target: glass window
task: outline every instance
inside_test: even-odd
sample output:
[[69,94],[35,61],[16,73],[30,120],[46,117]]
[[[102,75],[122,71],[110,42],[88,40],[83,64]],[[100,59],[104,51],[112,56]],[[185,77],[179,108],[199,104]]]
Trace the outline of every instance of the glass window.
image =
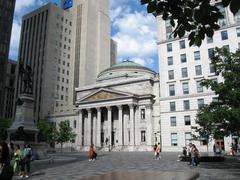
[[207,43],[212,43],[213,42],[213,38],[212,37],[208,37],[207,35]]
[[212,102],[218,102],[218,97],[212,97]]
[[236,24],[240,24],[240,10],[238,10],[238,12],[234,15],[234,19]]
[[145,109],[141,109],[141,119],[145,119]]
[[176,117],[174,116],[175,117],[170,117],[170,126],[176,126]]
[[199,93],[203,92],[203,86],[201,84],[201,79],[200,81],[196,81],[197,89],[198,94]]
[[225,9],[222,4],[223,3],[217,3],[216,5],[220,12],[223,16],[224,17],[219,18],[218,23],[221,27],[223,27],[227,25],[226,14]]
[[181,63],[183,63],[187,62],[186,54],[182,54],[180,55]]
[[226,51],[230,51],[230,49],[229,45],[225,45],[221,48],[228,50]]
[[227,31],[221,31],[221,36],[222,40],[227,40],[228,39],[228,35]]
[[187,68],[183,68],[181,69],[182,73],[182,78],[188,77],[188,73]]
[[188,82],[184,82],[183,84],[182,82],[183,94],[189,94],[189,83]]
[[214,65],[215,64],[210,63],[209,65],[210,73],[216,73],[216,69]]
[[172,52],[172,43],[168,43],[167,46],[167,52]]
[[172,33],[172,29],[173,29],[170,23],[170,20],[169,19],[165,21],[165,24],[166,28],[165,26],[166,30],[166,39],[172,39],[173,38]]
[[173,57],[171,56],[169,57],[168,58],[168,65],[173,65]]
[[175,102],[170,102],[170,111],[176,111]]
[[184,116],[184,121],[186,126],[187,126],[191,125],[191,121],[190,116]]
[[77,124],[76,120],[74,120],[74,121],[73,125],[74,123],[73,127],[76,128]]
[[184,106],[184,110],[189,110],[190,108],[190,104],[189,100],[184,100],[183,102]]
[[194,54],[194,60],[200,60],[200,51],[195,51]]
[[212,48],[208,49],[208,56],[211,60],[213,58],[214,54],[214,50],[215,49]]
[[171,96],[175,96],[175,85],[169,85],[169,95]]
[[168,73],[169,80],[175,79],[174,78],[174,71],[173,70],[169,70]]
[[204,99],[202,98],[197,100],[198,102],[198,109],[202,108],[204,105]]
[[146,132],[147,131],[143,130],[141,132],[141,142],[146,142]]
[[196,67],[195,65],[195,72],[197,76],[200,75],[202,75],[202,70],[201,65],[197,65]]
[[185,49],[186,48],[185,45],[185,40],[181,40],[180,42],[179,40],[180,49]]
[[240,37],[240,27],[239,27],[237,28],[236,29],[237,37]]
[[192,138],[191,132],[185,132],[185,145],[190,145],[188,144],[192,143],[192,140],[191,142]]
[[171,146],[177,146],[178,145],[177,142],[177,133],[171,133]]

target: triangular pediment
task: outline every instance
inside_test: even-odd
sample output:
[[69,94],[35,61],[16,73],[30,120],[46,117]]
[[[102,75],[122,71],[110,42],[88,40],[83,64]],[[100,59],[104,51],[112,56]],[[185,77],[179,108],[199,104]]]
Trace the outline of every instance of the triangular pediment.
[[81,99],[80,102],[88,102],[95,101],[106,100],[122,98],[127,97],[131,97],[134,95],[132,94],[126,93],[113,90],[105,89],[101,89],[97,91],[95,91],[95,92],[88,95]]

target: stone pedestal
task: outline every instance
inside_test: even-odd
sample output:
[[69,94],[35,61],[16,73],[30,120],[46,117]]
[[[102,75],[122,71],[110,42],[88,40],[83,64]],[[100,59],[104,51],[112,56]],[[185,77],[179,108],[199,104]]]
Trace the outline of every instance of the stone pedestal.
[[35,124],[34,119],[34,100],[33,95],[29,94],[20,94],[19,97],[17,104],[16,113],[14,121],[12,125],[8,130],[8,140],[11,141],[16,141],[33,142],[37,142],[37,138],[38,130]]

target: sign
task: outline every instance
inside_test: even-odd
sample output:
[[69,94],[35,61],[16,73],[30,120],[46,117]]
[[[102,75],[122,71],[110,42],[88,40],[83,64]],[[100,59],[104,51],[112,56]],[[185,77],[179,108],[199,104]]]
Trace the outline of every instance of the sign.
[[63,3],[63,9],[65,10],[71,8],[73,5],[73,0],[64,0]]

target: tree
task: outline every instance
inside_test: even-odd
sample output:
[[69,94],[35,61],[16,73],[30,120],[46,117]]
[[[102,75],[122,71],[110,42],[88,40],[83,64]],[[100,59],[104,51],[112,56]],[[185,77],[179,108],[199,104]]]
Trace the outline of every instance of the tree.
[[216,70],[216,74],[223,77],[224,81],[219,83],[213,80],[206,79],[202,81],[202,85],[207,87],[214,91],[217,96],[217,100],[205,106],[198,111],[197,116],[196,123],[200,125],[200,127],[195,127],[197,132],[201,135],[202,134],[212,135],[216,139],[221,138],[230,134],[239,136],[240,132],[240,48],[234,53],[229,52],[228,50],[223,48],[221,49],[216,48],[215,54],[212,60],[212,62]]
[[[147,9],[148,13],[151,13],[156,16],[162,15],[163,20],[169,19],[171,25],[175,28],[173,32],[174,37],[178,37],[180,38],[184,36],[186,32],[190,32],[188,36],[190,46],[194,44],[200,46],[206,35],[206,36],[211,37],[214,35],[214,31],[219,29],[218,20],[224,17],[223,16],[216,5],[209,2],[212,0],[141,0],[141,4],[147,4]],[[239,0],[222,0],[223,7],[227,7],[229,6],[232,13],[235,14],[239,11],[240,5]]]
[[4,118],[0,118],[0,140],[6,140],[7,138],[7,129],[10,127],[12,122],[8,119]]
[[62,149],[63,143],[70,142],[74,142],[76,135],[73,131],[72,133],[72,129],[69,124],[69,121],[63,121],[59,123],[59,130],[57,132],[57,138],[56,142],[60,144],[61,146],[61,151],[62,153]]
[[55,144],[57,137],[57,133],[56,128],[53,124],[49,122],[45,119],[42,119],[38,121],[37,126],[39,130],[39,139],[42,140],[46,141],[51,146],[53,146]]

